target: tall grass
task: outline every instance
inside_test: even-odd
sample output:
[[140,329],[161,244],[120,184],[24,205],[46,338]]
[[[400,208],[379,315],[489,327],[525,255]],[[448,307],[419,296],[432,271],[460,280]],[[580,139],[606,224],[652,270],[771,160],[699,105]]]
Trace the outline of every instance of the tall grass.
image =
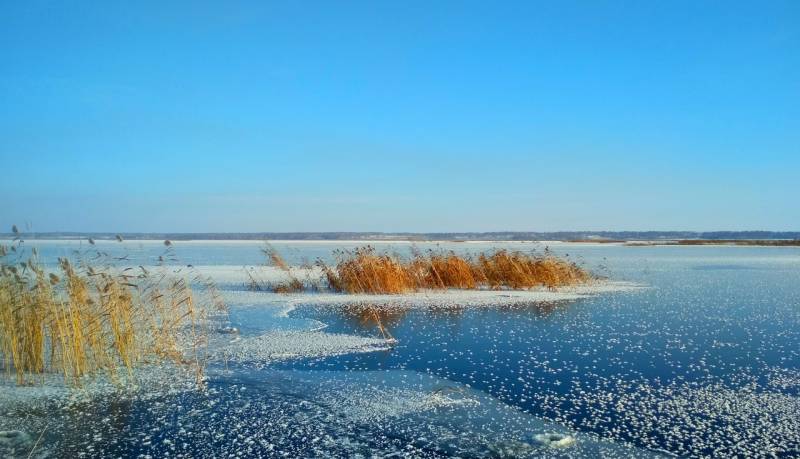
[[[48,270],[39,262],[35,249],[27,251],[21,239],[16,238],[11,245],[0,246],[0,365],[7,375],[14,375],[18,384],[31,382],[44,373],[61,373],[69,384],[79,384],[84,376],[105,373],[118,382],[120,370],[131,375],[134,368],[144,363],[168,360],[193,369],[199,382],[203,376],[209,316],[224,307],[210,282],[196,277],[188,281],[183,274],[161,269],[150,271],[143,267],[116,268],[107,255],[97,250],[90,261],[81,256],[76,263],[65,258],[59,259],[58,268]],[[170,242],[166,241],[167,249],[161,259],[174,257]],[[192,288],[192,283],[200,287],[196,294]]]
[[366,246],[352,250],[340,250],[335,253],[338,262],[332,267],[318,260],[318,265],[322,270],[332,290],[345,293],[396,294],[432,289],[528,289],[536,287],[554,288],[584,283],[590,280],[591,274],[576,264],[547,252],[539,255],[501,249],[472,256],[462,256],[452,252],[429,251],[424,253],[414,249],[410,258],[403,258],[397,255],[377,253],[373,247]]
[[307,278],[305,283],[297,277],[288,264],[278,251],[267,242],[261,250],[266,260],[265,265],[275,267],[284,273],[286,280],[282,281],[269,281],[261,279],[255,271],[246,270],[248,278],[246,286],[250,291],[272,291],[276,293],[294,293],[302,291],[307,288],[313,290],[319,289],[318,285],[311,279],[309,274],[311,269],[310,265],[306,262],[302,267],[307,274]]

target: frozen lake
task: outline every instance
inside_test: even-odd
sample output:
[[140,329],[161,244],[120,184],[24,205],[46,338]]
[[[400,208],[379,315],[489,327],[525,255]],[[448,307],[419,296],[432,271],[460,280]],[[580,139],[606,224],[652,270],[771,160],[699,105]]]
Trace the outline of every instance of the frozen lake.
[[[245,290],[245,269],[257,269],[262,276],[280,276],[273,270],[252,267],[265,263],[258,242],[178,241],[173,246],[179,261],[163,260],[167,264],[190,265],[217,280],[231,308],[230,323],[242,332],[232,344],[225,335],[210,366],[207,392],[189,391],[172,369],[143,368],[140,389],[121,393],[101,382],[77,395],[56,388],[3,386],[0,398],[0,431],[21,431],[13,438],[0,439],[0,447],[18,455],[44,431],[36,452],[42,456],[218,457],[222,456],[369,457],[648,457],[669,454],[684,456],[800,456],[800,248],[697,246],[631,247],[607,244],[547,243],[556,254],[566,255],[598,274],[636,287],[576,293],[478,296],[412,296],[396,304],[384,297],[353,302],[330,295],[286,296]],[[97,242],[96,247],[127,265],[156,266],[165,249],[161,241]],[[333,249],[358,247],[364,243],[318,242],[272,242],[293,267],[320,258],[330,262]],[[495,248],[544,251],[545,243],[415,243],[416,247],[472,252]],[[31,241],[47,264],[89,246],[75,241]],[[371,243],[380,250],[408,253],[410,242]],[[398,344],[386,346],[372,313],[373,309]]]

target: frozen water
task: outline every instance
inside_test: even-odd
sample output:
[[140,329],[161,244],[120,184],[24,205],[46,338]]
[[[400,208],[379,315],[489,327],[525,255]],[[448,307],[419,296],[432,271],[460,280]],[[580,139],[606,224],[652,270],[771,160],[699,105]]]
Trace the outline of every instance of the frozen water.
[[321,331],[273,331],[258,336],[248,337],[232,341],[227,346],[223,346],[216,350],[214,357],[218,360],[241,363],[251,363],[254,367],[259,368],[276,361],[300,358],[308,358],[332,356],[346,353],[384,351],[391,349],[390,343],[383,339],[363,337],[351,335],[326,333]]
[[[230,322],[221,325],[211,344],[216,359],[209,368],[207,391],[192,390],[192,376],[170,368],[144,368],[131,389],[120,390],[100,378],[76,393],[59,386],[58,378],[47,378],[43,386],[17,388],[6,380],[0,388],[0,431],[25,433],[10,437],[35,440],[44,431],[37,453],[60,457],[86,456],[219,457],[224,456],[383,457],[641,457],[663,453],[693,457],[796,457],[800,449],[800,249],[744,247],[627,247],[597,244],[549,244],[555,253],[566,254],[612,280],[608,283],[557,292],[429,292],[397,296],[354,296],[327,294],[282,295],[242,290],[247,265],[269,279],[280,280],[283,272],[260,267],[259,243],[175,242],[175,252],[183,262],[220,281],[231,310]],[[331,249],[358,243],[274,243],[293,265],[329,255]],[[123,262],[155,265],[163,244],[134,242],[122,247],[107,242],[97,245],[119,257],[126,250],[136,252]],[[436,244],[462,253],[500,247],[542,250],[542,245],[519,243]],[[45,260],[68,254],[78,243],[38,243]],[[398,342],[389,349],[378,329],[376,317]],[[377,250],[406,251],[409,244],[380,243]],[[297,269],[301,278],[319,273]],[[239,333],[224,332],[224,327],[235,327]]]
[[82,455],[145,457],[220,457],[235,456],[258,457],[277,455],[293,457],[389,457],[393,455],[416,457],[572,457],[576,456],[633,457],[654,457],[654,453],[608,442],[526,414],[483,393],[451,381],[407,371],[353,372],[261,371],[242,368],[226,372],[224,379],[212,376],[207,391],[162,392],[156,388],[149,389],[147,398],[137,394],[92,400],[49,413],[46,450],[61,457]]
[[453,308],[520,305],[541,302],[549,302],[575,300],[603,293],[628,292],[646,288],[642,285],[630,282],[595,281],[591,284],[550,290],[543,288],[527,290],[469,290],[427,291],[404,294],[356,294],[310,293],[279,294],[268,292],[261,292],[250,296],[252,303],[281,305],[287,308],[286,313],[290,312],[295,305],[337,306],[368,303],[405,308]]

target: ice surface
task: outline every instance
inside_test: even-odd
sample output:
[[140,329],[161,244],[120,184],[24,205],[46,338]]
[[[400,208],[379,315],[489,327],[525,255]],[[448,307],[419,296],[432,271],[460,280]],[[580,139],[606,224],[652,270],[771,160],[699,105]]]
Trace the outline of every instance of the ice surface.
[[356,372],[260,371],[250,369],[225,374],[224,380],[212,375],[207,390],[166,391],[152,387],[147,393],[133,392],[112,397],[102,397],[63,409],[51,403],[49,413],[34,411],[19,424],[26,437],[48,425],[40,454],[44,457],[73,457],[79,455],[142,457],[227,457],[231,455],[251,457],[282,455],[293,457],[484,457],[654,457],[653,453],[596,439],[522,412],[461,384],[409,371]]
[[273,331],[258,336],[246,337],[231,341],[227,346],[221,347],[215,351],[214,357],[218,360],[241,363],[249,363],[258,369],[276,361],[298,358],[309,358],[339,355],[345,353],[383,351],[390,349],[390,343],[382,339],[370,338],[344,334],[336,334],[319,331]]
[[282,294],[267,292],[224,292],[225,299],[237,304],[258,304],[275,307],[283,307],[282,314],[288,314],[298,305],[324,306],[354,304],[376,304],[412,308],[424,308],[437,307],[441,308],[503,306],[519,304],[575,300],[605,293],[628,292],[648,288],[644,285],[630,282],[599,281],[589,284],[552,290],[544,288],[527,290],[465,290],[427,291],[404,294],[349,294],[327,293],[304,293]]
[[[606,245],[551,244],[554,252],[569,255],[617,281],[566,290],[425,292],[409,295],[343,295],[328,293],[279,294],[243,291],[247,268],[269,283],[285,280],[285,272],[260,266],[259,242],[175,242],[183,263],[219,281],[232,312],[213,337],[207,389],[195,390],[193,376],[168,366],[140,368],[133,386],[122,390],[101,376],[77,391],[65,388],[59,376],[44,377],[40,386],[18,387],[4,378],[0,387],[0,431],[10,432],[0,442],[7,457],[11,442],[28,445],[46,431],[35,454],[56,457],[167,457],[287,456],[292,457],[599,457],[641,457],[661,449],[687,457],[794,457],[800,455],[800,251],[795,248],[715,247],[626,247]],[[400,342],[388,352],[375,327],[344,314],[360,303],[403,310],[388,326]],[[291,264],[325,255],[343,243],[284,243]],[[534,244],[492,243],[420,245],[464,252],[499,247],[525,250]],[[126,244],[143,250],[136,263],[155,265],[162,242]],[[76,244],[42,244],[42,256],[66,255]],[[294,268],[299,279],[313,279],[319,271]],[[348,371],[279,371],[275,368],[331,369]],[[385,243],[378,250],[407,247],[409,243]],[[104,250],[118,250],[116,243],[97,243]],[[225,327],[236,327],[240,333],[222,332]]]

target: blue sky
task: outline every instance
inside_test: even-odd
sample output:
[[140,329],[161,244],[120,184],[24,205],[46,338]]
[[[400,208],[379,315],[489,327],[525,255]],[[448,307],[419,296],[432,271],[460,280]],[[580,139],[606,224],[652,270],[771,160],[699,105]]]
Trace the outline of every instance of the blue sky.
[[800,230],[800,1],[319,2],[28,2],[4,2],[0,19],[0,161],[2,165],[0,227],[28,223],[37,231],[418,231],[751,229]]

